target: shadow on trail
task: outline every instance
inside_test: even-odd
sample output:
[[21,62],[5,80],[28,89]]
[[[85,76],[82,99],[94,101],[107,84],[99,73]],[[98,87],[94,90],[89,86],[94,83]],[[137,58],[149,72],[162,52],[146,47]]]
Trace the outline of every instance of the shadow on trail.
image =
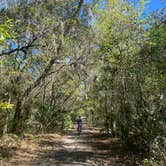
[[33,165],[39,165],[48,166],[55,165],[61,166],[65,165],[70,166],[111,166],[131,166],[136,165],[135,162],[136,155],[131,152],[127,152],[123,149],[121,144],[118,139],[114,139],[109,137],[104,137],[104,138],[89,130],[84,130],[82,134],[80,136],[76,133],[74,132],[63,138],[59,141],[57,142],[50,140],[44,141],[40,141],[40,146],[43,147],[44,151],[42,149],[42,153],[39,159],[33,161]]
[[61,165],[78,165],[76,166],[83,165],[95,165],[95,162],[100,159],[102,160],[107,158],[106,157],[106,156],[101,153],[102,154],[98,153],[92,149],[91,144],[94,141],[90,138],[94,135],[89,131],[85,131],[80,135],[79,135],[75,132],[74,132],[70,134],[65,138],[64,138],[60,141],[56,142],[49,140],[40,141],[39,145],[45,149],[45,150],[43,154],[38,160],[39,161],[35,161],[35,165]]
[[46,162],[47,159],[45,158],[49,158],[49,164],[47,165],[87,165],[92,164],[91,160],[93,159],[91,158],[97,157],[93,152],[83,151],[72,151],[58,150],[60,151],[55,151],[55,152],[51,154],[46,157],[44,157]]

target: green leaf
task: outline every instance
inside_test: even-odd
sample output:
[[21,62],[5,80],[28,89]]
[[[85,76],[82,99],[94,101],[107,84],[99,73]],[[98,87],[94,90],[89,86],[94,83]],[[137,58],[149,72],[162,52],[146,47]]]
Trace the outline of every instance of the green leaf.
[[14,104],[12,104],[8,102],[0,102],[0,109],[2,110],[6,109],[10,109],[13,108]]

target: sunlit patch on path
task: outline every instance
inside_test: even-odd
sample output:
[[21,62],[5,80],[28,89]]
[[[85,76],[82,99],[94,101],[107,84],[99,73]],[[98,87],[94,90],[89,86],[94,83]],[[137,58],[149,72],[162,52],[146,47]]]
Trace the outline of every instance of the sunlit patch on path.
[[[118,139],[107,137],[102,137],[98,135],[95,131],[91,130],[83,130],[83,133],[79,136],[75,131],[70,134],[64,136],[60,136],[56,134],[46,134],[36,137],[36,139],[30,142],[24,143],[18,152],[13,157],[9,162],[4,162],[4,166],[44,166],[128,166],[133,165],[134,159],[136,155],[130,152],[126,152],[122,149],[120,141]],[[26,143],[26,148],[25,146]]]

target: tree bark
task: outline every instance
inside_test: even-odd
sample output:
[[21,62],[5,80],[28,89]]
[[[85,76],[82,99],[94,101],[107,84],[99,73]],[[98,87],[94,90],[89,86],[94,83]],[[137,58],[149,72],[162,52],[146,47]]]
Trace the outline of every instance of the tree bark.
[[[8,130],[8,123],[9,117],[8,113],[9,115],[9,110],[7,108],[6,112],[6,116],[5,123],[3,130],[3,135],[7,134]],[[11,98],[9,94],[9,98],[8,102],[10,103],[11,102]]]
[[[21,118],[21,113],[22,107],[24,102],[30,94],[34,88],[36,88],[41,82],[43,80],[46,78],[49,72],[56,61],[56,58],[54,57],[52,57],[50,61],[46,67],[44,71],[41,75],[41,76],[38,77],[35,82],[26,89],[22,96],[18,99],[16,104],[14,116],[12,128],[12,132],[17,132],[21,119],[20,116]],[[57,53],[58,55],[60,51],[60,47],[58,47],[57,49]]]
[[12,128],[12,132],[16,132],[18,129],[20,119],[21,109],[22,103],[20,99],[17,99],[17,103],[16,104],[14,116],[13,121]]

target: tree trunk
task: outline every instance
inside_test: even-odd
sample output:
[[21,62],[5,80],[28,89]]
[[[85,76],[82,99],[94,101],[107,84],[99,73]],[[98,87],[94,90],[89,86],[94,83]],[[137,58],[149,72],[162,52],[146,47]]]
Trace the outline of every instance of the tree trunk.
[[45,78],[43,81],[44,86],[43,87],[42,100],[42,111],[44,111],[45,105],[45,97],[46,91]]
[[109,134],[109,120],[107,106],[107,94],[106,93],[108,92],[105,92],[105,101],[104,105],[105,113],[105,125],[106,133]]
[[[41,82],[43,80],[47,77],[47,75],[51,69],[54,64],[56,60],[55,57],[52,57],[41,76],[38,77],[34,83],[27,88],[23,94],[20,99],[18,99],[15,110],[14,118],[13,121],[12,132],[16,132],[18,131],[18,127],[20,123],[21,110],[22,108],[23,103],[28,97],[34,88],[36,88]],[[57,47],[57,53],[58,55],[60,51],[60,47]]]
[[5,124],[3,130],[3,135],[7,134],[8,130],[8,118],[9,120],[8,115],[8,111],[6,111],[6,115]]
[[[7,108],[6,112],[5,123],[3,130],[3,135],[7,134],[8,130],[8,123],[9,117],[8,113],[9,115],[9,110]],[[11,101],[11,98],[9,94],[9,98],[8,103],[12,102]]]
[[12,132],[18,132],[18,127],[20,123],[20,117],[21,113],[22,101],[21,103],[20,99],[18,99],[16,105],[14,117],[12,127]]

